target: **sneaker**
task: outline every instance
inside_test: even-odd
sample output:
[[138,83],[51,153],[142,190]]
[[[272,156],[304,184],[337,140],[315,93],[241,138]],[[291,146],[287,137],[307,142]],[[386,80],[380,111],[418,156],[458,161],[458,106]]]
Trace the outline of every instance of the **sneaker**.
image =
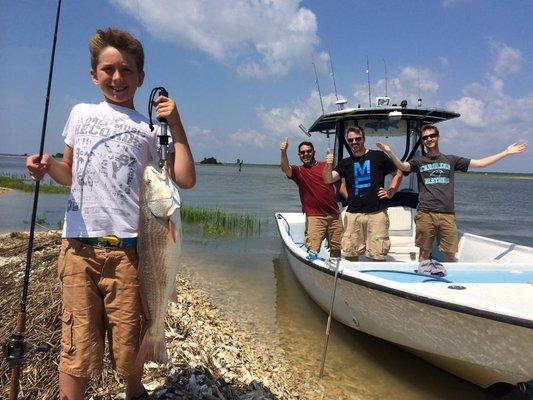
[[310,261],[318,259],[318,254],[312,251],[309,251],[307,256],[306,259],[308,260],[312,260]]

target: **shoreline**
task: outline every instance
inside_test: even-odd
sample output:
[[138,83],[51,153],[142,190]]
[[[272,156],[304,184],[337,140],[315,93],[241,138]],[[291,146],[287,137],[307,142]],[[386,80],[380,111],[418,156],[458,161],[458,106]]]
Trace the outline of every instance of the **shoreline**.
[[[212,395],[208,398],[229,400],[242,398],[287,399],[320,399],[320,386],[311,387],[312,380],[292,368],[281,350],[261,341],[251,332],[246,332],[239,328],[237,323],[226,315],[213,304],[206,293],[193,287],[186,278],[178,274],[178,302],[170,304],[167,316],[167,329],[166,333],[169,362],[166,366],[153,363],[146,363],[142,382],[158,398],[166,393],[197,395],[203,391]],[[47,354],[34,356],[24,366],[21,383],[26,393],[36,398],[57,398],[57,365],[61,324],[59,317],[61,306],[56,270],[58,253],[61,239],[59,231],[36,232],[34,247],[34,260],[30,285],[26,339],[33,344],[45,341],[53,346]],[[21,283],[25,261],[28,233],[0,234],[0,272],[4,277],[0,288],[5,293],[0,303],[0,339],[4,339],[13,333]],[[87,393],[87,398],[100,399],[114,399],[125,389],[106,362],[104,371],[100,377],[93,380]],[[0,388],[0,397],[7,396],[8,374],[7,364],[3,361],[0,365]]]

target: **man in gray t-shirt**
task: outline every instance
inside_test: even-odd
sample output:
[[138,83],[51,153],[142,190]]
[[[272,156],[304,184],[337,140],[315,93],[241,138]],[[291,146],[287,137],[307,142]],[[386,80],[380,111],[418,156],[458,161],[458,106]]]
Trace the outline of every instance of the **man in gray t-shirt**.
[[444,257],[445,261],[451,262],[455,261],[455,255],[458,249],[458,241],[454,208],[454,171],[467,172],[469,168],[482,168],[493,164],[507,156],[525,151],[528,143],[513,143],[501,152],[478,160],[465,158],[453,155],[445,155],[440,153],[438,144],[439,138],[439,131],[435,125],[423,125],[420,131],[420,139],[426,150],[426,155],[416,157],[406,162],[401,161],[387,144],[377,143],[378,147],[390,157],[398,169],[407,172],[413,171],[417,173],[419,193],[419,202],[415,218],[416,228],[415,244],[419,249],[419,261],[423,261],[429,258],[434,240],[438,237],[438,246]]

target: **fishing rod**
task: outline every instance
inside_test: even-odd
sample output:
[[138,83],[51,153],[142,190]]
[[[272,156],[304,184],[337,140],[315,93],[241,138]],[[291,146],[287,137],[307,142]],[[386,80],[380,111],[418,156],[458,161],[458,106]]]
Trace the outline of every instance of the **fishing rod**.
[[[160,147],[159,150],[160,161],[159,165],[161,168],[166,167],[168,159],[168,146],[169,142],[168,129],[168,121],[163,117],[157,119],[160,123],[161,130],[159,136],[158,134]],[[160,96],[168,97],[168,91],[163,87],[155,87],[150,93],[148,105],[149,125],[151,131],[155,130],[152,121],[152,116],[153,102],[158,94]]]
[[[25,339],[26,322],[27,318],[26,311],[33,245],[35,230],[37,209],[40,185],[40,181],[38,179],[35,184],[34,197],[27,253],[24,279],[19,313],[15,332],[3,344],[3,348],[5,359],[11,367],[11,374],[9,400],[16,400],[20,389],[19,385],[22,366],[28,359],[27,351],[30,346]],[[61,0],[58,0],[57,7],[53,40],[46,95],[39,154],[38,161],[40,162],[43,156],[51,87],[60,14],[61,4]],[[38,352],[46,352],[51,347],[47,344],[40,344],[33,349]]]

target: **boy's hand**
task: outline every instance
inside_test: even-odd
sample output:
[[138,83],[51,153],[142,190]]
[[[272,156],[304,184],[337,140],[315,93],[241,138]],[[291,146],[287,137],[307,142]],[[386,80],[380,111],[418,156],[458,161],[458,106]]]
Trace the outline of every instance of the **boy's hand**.
[[326,164],[332,165],[334,161],[334,155],[331,149],[328,148],[325,161],[326,161]]
[[392,149],[387,144],[380,142],[376,142],[376,145],[378,148],[386,153],[388,153],[392,152]]
[[26,166],[31,177],[34,181],[38,181],[42,179],[42,178],[48,171],[52,162],[54,161],[52,157],[44,153],[39,163],[39,154],[35,154],[27,157],[26,162]]
[[286,152],[288,147],[288,137],[287,137],[281,142],[280,146],[280,150],[283,152]]
[[169,126],[175,125],[181,123],[179,112],[178,112],[175,101],[173,99],[163,96],[159,96],[154,102],[154,106],[156,110],[156,118],[165,118],[167,121]]

